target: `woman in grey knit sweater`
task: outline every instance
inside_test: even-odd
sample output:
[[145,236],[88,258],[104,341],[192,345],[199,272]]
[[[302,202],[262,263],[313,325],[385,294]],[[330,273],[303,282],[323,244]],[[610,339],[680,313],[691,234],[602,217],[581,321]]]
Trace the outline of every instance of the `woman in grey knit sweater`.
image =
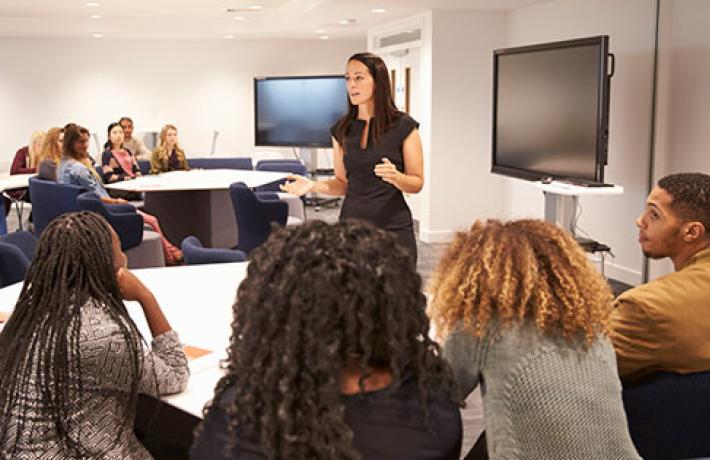
[[631,440],[622,404],[620,383],[613,349],[605,333],[612,297],[605,281],[595,270],[571,236],[554,225],[538,220],[521,220],[504,223],[498,221],[476,222],[468,232],[459,233],[440,262],[433,278],[430,314],[444,343],[444,355],[451,363],[463,396],[469,395],[481,383],[488,452],[493,459],[639,459]]
[[[100,215],[87,212],[66,214],[54,220],[44,231],[14,311],[0,335],[0,458],[46,459],[83,458],[121,459],[151,459],[150,455],[133,435],[133,421],[139,392],[155,395],[181,391],[185,387],[188,376],[187,361],[176,332],[172,331],[152,293],[125,267],[126,260],[116,234]],[[148,350],[122,300],[137,300],[141,305],[153,338],[152,345]]]

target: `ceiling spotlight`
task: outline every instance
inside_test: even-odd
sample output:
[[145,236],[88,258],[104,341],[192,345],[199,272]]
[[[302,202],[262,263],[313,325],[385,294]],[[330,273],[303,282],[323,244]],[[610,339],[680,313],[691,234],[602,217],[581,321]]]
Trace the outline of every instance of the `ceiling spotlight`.
[[319,38],[322,40],[328,40],[331,38],[327,35],[321,35]]
[[97,14],[93,14],[89,16],[91,17],[89,18],[94,19],[101,19],[102,16]]
[[372,8],[371,11],[373,13],[385,13],[386,11],[386,9],[384,8]]
[[88,7],[98,7],[101,5],[97,2],[87,2],[84,4]]
[[256,11],[261,10],[263,7],[260,5],[252,5],[248,7],[249,10]]
[[222,37],[225,39],[233,39],[234,37],[234,35],[230,34],[226,34]]
[[102,38],[103,36],[103,34],[101,33],[96,33],[92,34],[92,37],[95,38]]
[[324,34],[325,32],[325,30],[323,29],[318,29],[313,32],[316,34]]
[[243,16],[236,16],[235,15],[234,20],[239,21],[244,21],[245,19],[245,17]]
[[343,25],[348,25],[353,24],[357,21],[356,20],[351,18],[352,19],[344,19],[339,21],[339,23]]

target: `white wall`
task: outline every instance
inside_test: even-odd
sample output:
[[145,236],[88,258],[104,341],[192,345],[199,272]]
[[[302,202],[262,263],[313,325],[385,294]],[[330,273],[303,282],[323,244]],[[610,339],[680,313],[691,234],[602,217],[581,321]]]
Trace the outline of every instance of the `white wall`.
[[[616,55],[616,73],[611,82],[609,163],[605,172],[605,181],[624,186],[624,194],[619,197],[581,197],[582,213],[579,225],[589,236],[610,246],[616,256],[606,271],[608,276],[636,285],[641,281],[643,258],[637,242],[637,231],[633,222],[642,209],[646,197],[650,152],[654,26],[654,2],[650,0],[557,0],[513,11],[509,14],[508,29],[508,45],[514,46],[604,34],[610,35],[610,51]],[[543,199],[540,193],[522,182],[511,179],[505,185],[508,191],[507,213],[511,217],[531,216],[543,217]]]
[[[32,131],[75,121],[99,133],[101,143],[105,141],[107,124],[125,114],[133,117],[137,131],[159,130],[164,123],[173,123],[179,128],[179,139],[188,156],[202,156],[209,153],[213,130],[220,130],[216,153],[259,156],[269,149],[253,147],[253,80],[254,76],[326,74],[342,74],[347,57],[365,48],[366,40],[344,41],[301,40],[207,41],[145,41],[0,39],[0,171],[6,172],[17,148],[26,144]],[[291,149],[279,149],[283,156],[291,156]]]

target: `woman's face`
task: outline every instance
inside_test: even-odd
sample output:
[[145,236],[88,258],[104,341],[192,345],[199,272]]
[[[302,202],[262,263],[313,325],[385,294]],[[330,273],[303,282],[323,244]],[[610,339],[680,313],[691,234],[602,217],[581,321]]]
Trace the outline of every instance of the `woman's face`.
[[173,147],[176,145],[177,141],[177,131],[173,129],[168,129],[165,136],[165,144],[169,147]]
[[370,73],[366,65],[357,60],[350,60],[347,65],[345,76],[347,89],[351,104],[356,105],[364,104],[373,100],[375,88],[374,79]]
[[123,128],[119,125],[115,125],[111,130],[109,134],[110,140],[114,148],[121,148],[124,142],[124,133]]
[[60,132],[57,139],[58,148],[60,152],[62,151],[63,147],[64,136],[64,132]]
[[74,143],[73,147],[73,151],[78,154],[86,156],[88,153],[89,142],[89,138],[88,134],[82,133],[80,137]]

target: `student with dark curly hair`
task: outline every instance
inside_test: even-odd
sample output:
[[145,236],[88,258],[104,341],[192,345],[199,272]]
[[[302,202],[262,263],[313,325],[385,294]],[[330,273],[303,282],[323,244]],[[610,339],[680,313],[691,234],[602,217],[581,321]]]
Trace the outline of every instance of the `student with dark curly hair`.
[[[51,222],[43,232],[14,311],[0,334],[0,458],[117,458],[152,459],[133,434],[133,425],[139,391],[156,395],[182,391],[187,383],[188,367],[177,333],[172,330],[153,295],[125,266],[126,261],[116,234],[104,219],[95,213],[83,212],[62,215]],[[122,300],[139,301],[153,337],[152,346],[148,348]]]
[[489,454],[494,459],[545,459],[572,458],[639,459],[631,440],[621,399],[621,388],[612,347],[605,333],[611,306],[611,293],[602,276],[597,273],[573,238],[555,225],[538,220],[502,221],[475,222],[470,231],[459,233],[439,263],[433,279],[430,312],[439,333],[444,339],[444,354],[451,362],[457,382],[466,396],[481,383]]
[[192,449],[193,459],[459,459],[461,423],[458,405],[453,400],[451,371],[441,356],[439,346],[428,337],[429,324],[419,278],[405,249],[396,244],[396,237],[363,222],[345,221],[332,225],[317,221],[275,231],[263,245],[252,253],[247,278],[241,283],[234,308],[234,322],[225,375],[218,383],[213,404],[205,410],[205,418]]
[[626,381],[638,380],[660,371],[674,372],[683,374],[710,370],[710,175],[699,173],[678,173],[661,178],[648,197],[644,211],[636,220],[641,248],[646,256],[655,259],[670,258],[676,271],[624,292],[617,300],[611,318],[611,337],[616,351],[620,375]]

